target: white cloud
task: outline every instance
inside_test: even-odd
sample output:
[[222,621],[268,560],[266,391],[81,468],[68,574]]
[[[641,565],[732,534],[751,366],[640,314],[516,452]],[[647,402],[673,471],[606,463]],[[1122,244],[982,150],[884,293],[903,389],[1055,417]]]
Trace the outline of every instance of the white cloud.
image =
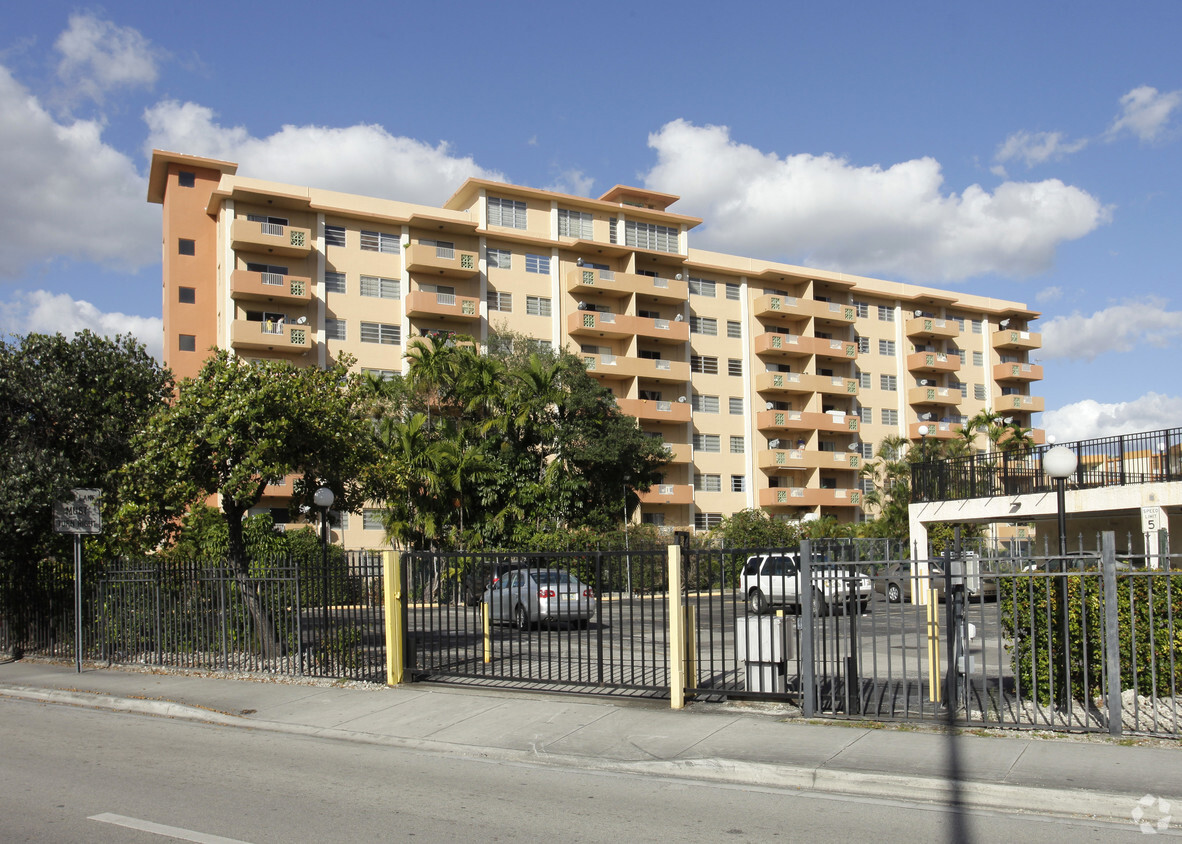
[[555,182],[543,189],[551,191],[586,197],[591,195],[591,191],[594,184],[594,178],[586,175],[583,171],[573,169],[563,172]]
[[1045,360],[1058,358],[1091,361],[1104,354],[1112,352],[1129,352],[1139,344],[1146,344],[1163,349],[1182,340],[1182,312],[1167,311],[1165,299],[1149,298],[1141,301],[1129,301],[1100,310],[1088,315],[1077,313],[1053,318],[1042,323],[1043,346],[1040,354]]
[[1063,295],[1063,291],[1061,287],[1057,286],[1049,286],[1039,291],[1035,296],[1036,301],[1042,304],[1052,303],[1061,299]]
[[1143,141],[1153,141],[1158,139],[1164,132],[1173,112],[1182,105],[1182,89],[1163,93],[1150,86],[1141,86],[1130,91],[1120,99],[1121,112],[1107,132],[1110,138],[1125,130],[1131,132]]
[[732,252],[747,253],[858,273],[881,274],[924,282],[959,281],[979,274],[1030,275],[1050,268],[1059,244],[1084,236],[1108,220],[1111,212],[1085,191],[1054,180],[1002,183],[991,193],[974,184],[959,194],[944,193],[940,164],[929,157],[887,166],[859,167],[832,155],[799,154],[780,157],[731,140],[727,126],[700,127],[677,119],[649,136],[649,145],[657,151],[657,164],[643,177],[648,187],[682,195],[681,209],[710,221],[693,239],[701,246]]
[[0,222],[4,226],[0,244],[0,276],[17,276],[32,264],[62,257],[95,262],[109,268],[134,269],[160,259],[159,209],[146,203],[146,183],[129,158],[103,142],[100,122],[81,120],[58,123],[6,68],[0,66],[0,186]]
[[70,337],[84,328],[102,336],[112,337],[123,334],[133,334],[157,360],[162,360],[163,321],[159,318],[149,318],[117,313],[104,313],[87,301],[74,299],[67,294],[55,294],[42,290],[28,292],[18,291],[7,301],[0,301],[0,334],[59,333]]
[[1059,442],[1064,442],[1171,428],[1176,428],[1182,413],[1182,397],[1164,395],[1150,392],[1130,402],[1102,403],[1089,399],[1067,405],[1059,409],[1046,411],[1042,417],[1042,427]]
[[1088,140],[1065,141],[1061,132],[1046,132],[1032,133],[1025,131],[1020,131],[1009,136],[996,153],[995,160],[1003,163],[1017,159],[1025,162],[1028,168],[1048,161],[1059,160],[1082,149],[1087,146]]
[[285,125],[281,130],[265,138],[252,137],[245,127],[224,127],[215,122],[212,109],[190,102],[164,101],[146,110],[144,116],[150,130],[147,147],[162,149],[238,162],[242,175],[377,197],[387,197],[415,203],[440,204],[469,176],[504,181],[504,175],[478,166],[471,157],[455,157],[446,142],[433,146],[411,138],[392,135],[381,126],[364,124],[341,128]]
[[61,56],[57,70],[58,77],[74,98],[79,96],[102,102],[105,92],[118,87],[150,86],[157,80],[157,52],[138,30],[119,26],[91,15],[77,13],[70,16],[68,27],[58,38],[54,46]]

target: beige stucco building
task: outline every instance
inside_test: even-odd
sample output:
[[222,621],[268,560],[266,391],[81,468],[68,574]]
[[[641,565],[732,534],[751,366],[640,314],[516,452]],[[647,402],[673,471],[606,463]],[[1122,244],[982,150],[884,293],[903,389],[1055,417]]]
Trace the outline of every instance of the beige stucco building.
[[[696,249],[690,245],[699,219],[672,211],[678,197],[621,185],[594,199],[470,178],[440,208],[258,180],[237,174],[237,164],[156,150],[151,163],[148,200],[163,205],[163,304],[165,361],[179,377],[195,374],[212,346],[252,358],[280,358],[307,365],[324,365],[342,352],[353,354],[361,368],[379,373],[403,372],[408,342],[427,331],[469,334],[482,343],[504,328],[574,351],[647,433],[666,442],[675,456],[661,484],[642,496],[640,520],[705,529],[736,510],[758,506],[786,518],[861,519],[863,489],[858,470],[887,435],[953,437],[962,421],[990,407],[1029,426],[1044,402],[1030,390],[1043,371],[1029,360],[1041,340],[1028,326],[1038,315],[1024,304]],[[353,548],[381,543],[376,519],[352,518],[343,538]]]

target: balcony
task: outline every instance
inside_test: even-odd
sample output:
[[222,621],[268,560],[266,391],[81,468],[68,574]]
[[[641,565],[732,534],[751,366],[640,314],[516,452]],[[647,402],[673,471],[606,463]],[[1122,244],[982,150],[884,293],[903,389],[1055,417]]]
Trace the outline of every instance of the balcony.
[[651,379],[661,383],[684,382],[690,379],[690,367],[688,362],[643,358],[623,357],[611,354],[592,354],[580,353],[579,357],[583,360],[590,374],[602,380],[625,380],[636,377]]
[[257,222],[245,219],[235,219],[231,225],[231,245],[234,250],[258,252],[270,255],[281,255],[299,257],[306,257],[312,250],[312,237],[309,229],[270,223]]
[[927,339],[954,339],[960,335],[960,330],[957,322],[940,318],[926,317],[915,317],[905,321],[905,334],[909,337]]
[[918,422],[910,424],[908,430],[908,439],[918,442],[923,439],[918,430],[922,425],[928,428],[927,438],[939,440],[949,440],[959,436],[962,426],[957,422]]
[[672,452],[671,464],[686,464],[692,462],[692,448],[690,444],[686,443],[664,442],[664,446]]
[[311,348],[311,331],[305,326],[286,323],[279,323],[252,321],[237,319],[231,324],[231,345],[236,349],[247,349],[286,352],[305,352]]
[[593,311],[578,311],[567,316],[567,333],[572,336],[588,336],[610,338],[624,338],[636,335],[653,340],[683,343],[689,340],[689,328],[687,323],[668,320]]
[[1040,412],[1044,411],[1044,398],[1020,395],[1003,395],[994,396],[993,409],[999,413],[1013,411],[1027,413]]
[[405,248],[407,267],[409,272],[430,274],[439,277],[462,278],[471,278],[477,275],[479,271],[476,251],[457,250],[452,245],[439,245],[433,242],[425,242],[413,241]]
[[688,301],[688,281],[581,267],[577,267],[567,271],[567,291],[572,294],[596,294],[609,297],[623,297],[637,294],[657,301],[679,303]]
[[310,278],[265,272],[252,272],[244,270],[236,270],[231,273],[231,298],[236,301],[258,301],[299,305],[311,302],[311,289]]
[[406,315],[413,318],[432,317],[452,318],[469,321],[478,321],[480,317],[479,299],[471,297],[457,296],[457,294],[416,290],[410,292],[406,298]]
[[616,399],[622,412],[645,421],[665,423],[688,423],[691,418],[691,409],[689,403],[672,401],[658,401],[635,399]]
[[856,312],[853,306],[807,298],[770,294],[755,298],[752,314],[757,318],[782,322],[812,318],[841,325],[852,325],[855,320]]
[[654,484],[648,492],[637,492],[640,504],[657,505],[687,505],[693,503],[693,487],[689,484]]
[[960,368],[960,359],[958,355],[933,352],[917,352],[907,356],[906,360],[908,370],[912,372],[953,373],[958,372]]
[[1008,329],[1004,329],[993,332],[992,337],[992,344],[994,349],[1021,350],[1029,351],[1042,348],[1041,333]]
[[952,406],[958,405],[962,399],[961,390],[942,387],[918,386],[908,390],[907,400],[910,405],[929,405]]
[[856,433],[859,429],[859,417],[850,414],[798,411],[774,410],[765,410],[756,414],[756,428],[762,431],[814,431]]
[[763,356],[787,359],[806,357],[815,355],[825,358],[834,358],[852,360],[857,357],[857,347],[856,343],[830,339],[769,332],[756,336],[755,341],[755,353]]
[[837,394],[853,396],[858,395],[858,383],[856,379],[839,376],[827,376],[803,373],[768,372],[756,375],[756,388],[759,393],[810,394],[817,392],[825,394]]
[[760,450],[757,455],[757,465],[760,470],[769,473],[784,471],[826,469],[845,471],[858,471],[865,465],[859,452],[839,451],[828,452],[798,448],[796,449],[770,449]]
[[862,502],[862,492],[856,489],[832,489],[793,487],[779,487],[759,490],[758,497],[760,507],[788,506],[793,507],[814,507],[818,506],[841,507],[859,507]]
[[1029,382],[1043,380],[1043,370],[1042,366],[1034,364],[1013,362],[999,363],[993,367],[993,377],[996,382],[1013,381]]

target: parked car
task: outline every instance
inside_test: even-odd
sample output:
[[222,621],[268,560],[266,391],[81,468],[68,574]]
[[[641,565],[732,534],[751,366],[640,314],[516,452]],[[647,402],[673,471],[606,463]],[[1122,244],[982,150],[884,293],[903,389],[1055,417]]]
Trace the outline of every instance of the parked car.
[[485,591],[481,600],[489,607],[490,621],[513,624],[523,631],[538,623],[558,621],[581,627],[586,625],[595,613],[594,591],[568,572],[560,569],[517,568],[498,575]]
[[[874,585],[875,591],[884,594],[889,602],[894,603],[912,600],[913,561],[903,561],[890,564],[879,574]],[[972,599],[996,598],[998,593],[998,578],[995,574],[983,573],[978,576],[967,578],[966,595]],[[940,601],[945,600],[946,594],[943,560],[928,560],[931,587],[935,589]]]
[[[794,606],[800,609],[802,596],[798,555],[794,552],[753,555],[747,558],[741,576],[740,588],[752,614],[762,614],[777,606]],[[850,577],[845,564],[820,562],[810,566],[815,612],[831,612],[842,606],[856,607],[864,612],[872,595],[872,584],[870,578],[860,575]]]

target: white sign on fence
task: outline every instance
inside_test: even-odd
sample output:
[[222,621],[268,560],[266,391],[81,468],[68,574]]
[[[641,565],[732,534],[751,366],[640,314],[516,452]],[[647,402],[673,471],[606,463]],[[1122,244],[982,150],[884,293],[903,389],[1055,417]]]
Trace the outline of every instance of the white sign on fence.
[[1147,533],[1154,534],[1165,526],[1162,516],[1161,508],[1158,506],[1143,506],[1141,509],[1142,533]]

